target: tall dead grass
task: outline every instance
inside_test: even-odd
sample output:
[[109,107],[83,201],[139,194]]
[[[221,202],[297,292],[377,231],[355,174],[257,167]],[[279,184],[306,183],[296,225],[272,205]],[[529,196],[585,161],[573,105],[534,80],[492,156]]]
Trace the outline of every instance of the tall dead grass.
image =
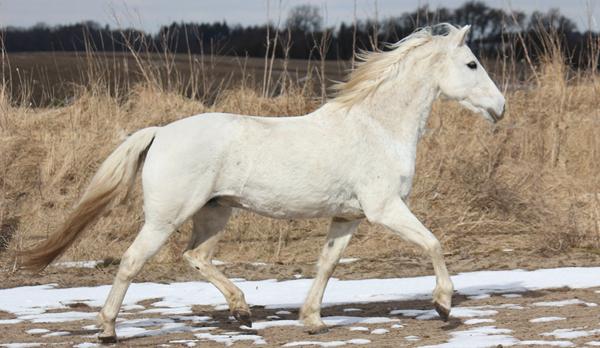
[[[561,252],[574,248],[600,248],[600,112],[600,78],[593,72],[570,74],[559,52],[550,52],[536,69],[538,80],[521,89],[507,90],[507,118],[495,127],[448,101],[437,102],[419,147],[416,178],[410,204],[413,210],[442,241],[449,253],[478,252],[483,254],[503,246],[528,249],[534,252]],[[63,221],[101,161],[133,130],[153,125],[163,125],[186,116],[205,112],[220,111],[267,116],[304,114],[318,107],[321,95],[312,92],[311,82],[289,83],[274,96],[244,82],[226,87],[209,83],[219,91],[211,98],[190,97],[189,88],[153,64],[147,71],[147,80],[118,95],[111,91],[103,77],[102,64],[88,73],[88,82],[66,106],[33,109],[25,103],[12,101],[4,86],[0,90],[0,237],[6,241],[2,245],[18,248],[44,238]],[[327,223],[321,220],[296,221],[268,219],[240,211],[229,223],[218,257],[238,261],[262,260],[284,262],[313,261],[320,250]],[[139,183],[129,203],[115,208],[109,215],[102,217],[63,258],[86,259],[119,258],[136,234],[143,220]],[[380,227],[364,222],[349,247],[348,254],[368,258],[383,258],[395,255],[402,244],[397,237],[382,233]],[[189,236],[190,225],[180,227],[153,263],[157,265],[178,260]],[[199,70],[194,81],[201,83],[203,72]],[[144,58],[138,55],[142,67]]]

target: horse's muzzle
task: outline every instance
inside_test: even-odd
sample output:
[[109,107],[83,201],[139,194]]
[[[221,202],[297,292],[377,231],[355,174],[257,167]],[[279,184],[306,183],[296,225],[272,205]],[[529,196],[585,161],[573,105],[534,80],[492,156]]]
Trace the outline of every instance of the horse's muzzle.
[[505,107],[503,105],[502,110],[500,113],[497,113],[495,109],[489,108],[486,110],[493,120],[495,124],[496,123],[503,119],[505,111]]

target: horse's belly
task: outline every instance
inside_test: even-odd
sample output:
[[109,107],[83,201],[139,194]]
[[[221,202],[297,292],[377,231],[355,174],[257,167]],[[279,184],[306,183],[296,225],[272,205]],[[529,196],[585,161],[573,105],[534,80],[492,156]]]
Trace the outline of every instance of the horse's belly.
[[281,195],[266,197],[255,196],[251,197],[221,196],[216,199],[219,204],[245,209],[267,217],[292,219],[307,218],[339,217],[349,219],[356,219],[364,217],[360,204],[356,198],[340,199],[342,197],[323,197],[306,195],[302,197],[298,197]]

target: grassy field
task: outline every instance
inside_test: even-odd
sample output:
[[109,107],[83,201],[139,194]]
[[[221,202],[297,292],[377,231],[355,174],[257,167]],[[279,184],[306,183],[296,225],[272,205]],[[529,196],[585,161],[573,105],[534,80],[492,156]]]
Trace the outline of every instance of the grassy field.
[[[264,59],[113,54],[11,54],[3,63],[6,80],[0,90],[0,232],[3,268],[12,269],[11,251],[39,241],[59,226],[104,158],[131,132],[146,126],[163,125],[189,115],[217,111],[266,116],[299,115],[312,111],[323,102],[320,87],[329,83],[327,79],[340,79],[349,62],[269,61],[266,69]],[[453,102],[437,101],[419,147],[417,169],[409,206],[440,239],[452,270],[600,263],[600,139],[600,78],[594,73],[570,71],[556,54],[536,67],[536,73],[523,88],[507,88],[522,80],[513,64],[507,67],[499,62],[492,64],[495,78],[507,91],[507,116],[501,123],[493,127]],[[317,220],[295,221],[267,219],[241,211],[230,222],[216,258],[233,263],[264,261],[290,266],[278,268],[263,276],[290,277],[296,267],[311,268],[323,244],[327,221]],[[348,268],[343,275],[350,277],[373,274],[380,276],[428,272],[428,260],[377,225],[362,223],[345,255],[373,261]],[[100,219],[62,259],[118,259],[134,238],[143,220],[139,182],[131,200]],[[174,266],[184,273],[185,265],[179,260],[190,234],[190,225],[186,223],[147,267],[151,274],[170,275]],[[248,268],[233,267],[228,274],[248,274]],[[551,262],[541,258],[552,254]]]
[[[148,85],[160,84],[161,88],[171,90],[188,97],[201,98],[211,103],[219,93],[242,85],[261,90],[266,68],[264,58],[200,55],[173,54],[163,55],[156,53],[138,54],[126,53],[78,52],[27,52],[7,54],[5,68],[3,72],[9,92],[13,100],[31,102],[33,106],[59,106],[69,102],[85,86],[103,87],[112,97],[123,97],[140,83]],[[321,78],[321,62],[290,59],[268,59],[268,72],[271,76],[270,95],[280,93],[283,83],[303,84],[309,79],[313,88],[322,82],[330,85],[332,81],[338,81],[342,79],[350,64],[346,61],[324,61],[325,78]]]

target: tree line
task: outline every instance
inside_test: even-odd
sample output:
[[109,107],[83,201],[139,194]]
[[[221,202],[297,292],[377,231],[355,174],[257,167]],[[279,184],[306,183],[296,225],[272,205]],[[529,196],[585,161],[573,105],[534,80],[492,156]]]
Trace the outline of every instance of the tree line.
[[574,22],[560,13],[557,9],[529,14],[518,11],[508,11],[491,7],[480,1],[470,1],[455,9],[420,7],[414,11],[380,20],[356,20],[341,23],[338,27],[325,27],[319,8],[311,5],[300,5],[290,10],[286,19],[282,25],[269,24],[252,26],[230,25],[226,22],[204,23],[174,23],[161,27],[157,34],[151,34],[135,29],[114,29],[91,21],[68,25],[50,26],[39,24],[29,28],[4,27],[0,32],[4,49],[8,52],[53,51],[139,51],[162,52],[166,50],[176,53],[231,55],[255,57],[270,55],[280,58],[313,59],[351,59],[356,49],[367,49],[382,48],[384,42],[394,42],[409,34],[419,27],[444,22],[460,25],[472,24],[469,43],[475,54],[487,57],[504,57],[508,54],[519,60],[528,55],[534,59],[548,49],[548,33],[560,43],[566,54],[565,58],[574,66],[599,66],[597,51],[600,37],[596,32],[578,30]]

